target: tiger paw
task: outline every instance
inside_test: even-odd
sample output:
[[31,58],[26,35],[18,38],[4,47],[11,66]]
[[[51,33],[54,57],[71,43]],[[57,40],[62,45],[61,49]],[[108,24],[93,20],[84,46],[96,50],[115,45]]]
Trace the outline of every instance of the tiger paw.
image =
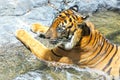
[[22,29],[18,29],[20,30],[17,30],[15,34],[17,38],[20,38],[24,36],[25,32],[26,31]]
[[48,29],[48,27],[46,27],[38,23],[34,23],[33,25],[32,23],[31,30],[31,31],[38,34],[45,33]]
[[[20,29],[18,30],[17,30],[15,34],[16,38],[24,44],[30,39],[27,39],[31,36],[29,35],[28,34],[25,30],[21,29]],[[29,50],[29,48],[26,44],[26,48],[28,48]]]

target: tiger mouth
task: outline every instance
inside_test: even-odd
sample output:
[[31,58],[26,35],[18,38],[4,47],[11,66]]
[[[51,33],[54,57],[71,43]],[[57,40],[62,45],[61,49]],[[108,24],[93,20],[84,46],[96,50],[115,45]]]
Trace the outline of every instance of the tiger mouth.
[[60,38],[60,37],[55,39],[45,38],[47,37],[43,34],[40,34],[39,37],[45,39],[49,40],[49,43],[53,45],[62,44],[63,43],[64,44],[68,42],[70,42],[72,37],[64,37]]
[[49,40],[50,43],[54,45],[65,43],[70,42],[70,40],[64,39],[66,40],[58,39],[53,39]]
[[58,44],[59,42],[59,41],[55,39],[53,41],[53,39],[48,42],[54,45]]

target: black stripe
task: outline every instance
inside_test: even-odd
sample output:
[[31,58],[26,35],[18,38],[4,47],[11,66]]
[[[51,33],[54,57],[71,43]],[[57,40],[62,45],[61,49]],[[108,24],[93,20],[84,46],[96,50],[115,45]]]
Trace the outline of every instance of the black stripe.
[[110,44],[108,43],[106,43],[108,47],[107,48],[105,51],[109,51],[108,50],[110,46]]
[[76,15],[72,15],[73,19],[75,20],[76,19]]
[[79,20],[79,16],[76,16],[76,19]]
[[74,34],[77,29],[73,29],[75,30],[71,33]]
[[114,76],[112,76],[112,80],[116,80]]
[[93,46],[94,49],[97,44],[99,39],[97,37],[95,43]]
[[69,22],[72,22],[72,18],[69,18]]
[[87,44],[83,46],[83,47],[87,46],[90,42],[92,38],[92,34],[91,33],[90,38]]
[[[107,58],[109,54],[113,49],[114,47],[113,44],[111,49],[103,60],[100,62],[104,61],[105,58],[106,60],[106,56]],[[107,67],[107,66],[102,69],[104,71]]]
[[[111,45],[107,42],[109,41],[105,39],[106,45],[104,52],[104,54],[107,52],[110,46]],[[103,47],[104,47],[104,46],[103,45]]]
[[67,23],[67,20],[65,18],[64,22]]
[[64,57],[60,55],[58,55],[53,51],[53,48],[51,51],[55,56],[60,57]]
[[70,33],[70,28],[69,30],[66,35],[67,35],[66,37],[68,40]]
[[112,68],[112,67],[110,67],[110,69],[106,72],[109,74],[109,76]]
[[93,48],[94,48],[98,41],[98,39],[96,35],[96,32],[95,34],[94,43]]
[[[118,46],[116,44],[116,51],[115,52],[109,61],[103,69],[104,70],[109,66],[110,66],[111,63],[118,50]],[[113,47],[113,49],[114,49],[114,48]]]
[[65,49],[60,46],[57,46],[58,48],[64,51],[67,51]]
[[119,68],[119,80],[120,78],[120,66]]
[[72,28],[73,27],[73,23],[71,23],[71,25],[66,28]]

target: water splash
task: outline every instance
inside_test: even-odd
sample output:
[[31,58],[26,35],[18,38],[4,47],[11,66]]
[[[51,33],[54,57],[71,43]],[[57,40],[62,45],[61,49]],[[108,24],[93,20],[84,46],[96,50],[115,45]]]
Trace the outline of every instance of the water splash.
[[54,66],[50,66],[49,64],[49,67],[47,66],[42,67],[38,70],[28,72],[19,76],[14,79],[15,80],[110,80],[110,77],[108,75],[101,71],[91,69],[87,68],[86,69],[82,69],[76,66],[72,65],[67,65],[59,63],[59,67]]

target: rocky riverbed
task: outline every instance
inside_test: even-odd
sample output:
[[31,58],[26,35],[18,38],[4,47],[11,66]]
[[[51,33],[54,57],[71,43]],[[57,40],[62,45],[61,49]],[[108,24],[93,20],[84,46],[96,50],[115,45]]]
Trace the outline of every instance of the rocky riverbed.
[[[0,53],[0,80],[14,80],[12,79],[20,80],[49,80],[46,78],[40,77],[40,75],[43,76],[43,75],[47,77],[47,76],[51,77],[48,79],[53,80],[61,79],[61,75],[62,77],[63,75],[62,80],[70,79],[70,76],[74,78],[70,80],[78,80],[80,79],[87,80],[91,75],[91,79],[99,75],[100,74],[98,74],[94,76],[93,75],[89,73],[89,69],[88,71],[80,69],[78,71],[77,67],[65,68],[64,66],[63,71],[60,69],[59,71],[59,67],[57,70],[49,68],[43,61],[38,60],[35,56],[31,54],[32,53],[23,46],[15,37],[15,31],[18,29],[22,29],[20,28],[27,30],[32,36],[36,35],[30,31],[30,25],[35,22],[39,22],[44,25],[49,26],[54,18],[58,12],[58,10],[66,9],[73,5],[79,5],[79,12],[80,12],[85,15],[89,13],[90,17],[89,20],[93,22],[98,30],[106,36],[111,41],[119,45],[120,43],[120,1],[118,0],[68,0],[1,0],[0,3]],[[46,41],[39,39],[44,43],[46,43]],[[69,72],[69,69],[72,69],[73,72]],[[24,74],[23,76],[17,77],[18,76],[22,74]],[[59,72],[59,75],[55,75],[58,74]],[[93,73],[94,75],[94,70]],[[30,74],[31,76],[28,75]],[[38,79],[37,78],[38,75]]]

